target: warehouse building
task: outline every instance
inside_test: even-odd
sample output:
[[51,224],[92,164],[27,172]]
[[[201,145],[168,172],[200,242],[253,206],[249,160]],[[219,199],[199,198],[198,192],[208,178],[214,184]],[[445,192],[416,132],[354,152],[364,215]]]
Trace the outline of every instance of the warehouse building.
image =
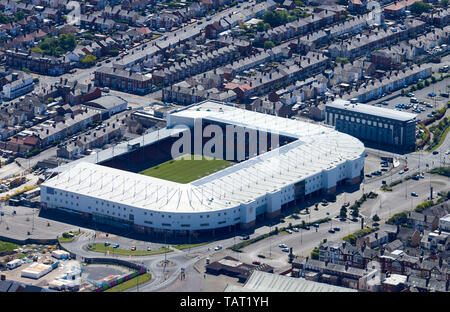
[[378,147],[382,147],[394,149],[397,151],[414,151],[415,147],[415,137],[416,115],[414,114],[358,103],[353,104],[345,100],[339,99],[325,105],[325,120],[327,124],[334,126],[336,130],[353,136],[361,140],[366,143],[374,144]]
[[[232,166],[186,184],[178,183],[99,165],[93,155],[69,164],[55,171],[61,173],[41,185],[41,204],[43,208],[60,209],[76,212],[100,222],[131,227],[137,231],[149,233],[167,231],[184,234],[194,231],[211,230],[236,226],[243,228],[254,227],[257,217],[273,218],[280,214],[281,209],[319,194],[334,193],[339,185],[359,183],[364,173],[364,146],[358,139],[324,126],[245,110],[218,102],[207,101],[175,110],[168,115],[166,128],[156,134],[147,135],[136,139],[136,145],[142,147],[145,139],[147,144],[156,142],[165,134],[193,133],[194,142],[198,135],[203,143],[205,126],[214,125],[218,129],[228,126],[233,129],[255,130],[259,142],[255,153],[245,152],[245,157]],[[269,138],[280,137],[280,145],[271,144],[267,149],[267,141],[261,140],[267,133]],[[227,144],[226,152],[240,144]],[[254,140],[246,136],[245,147]],[[195,128],[197,123],[201,125],[200,132]],[[232,158],[236,158],[237,151],[233,151]],[[104,151],[109,155],[114,152]]]

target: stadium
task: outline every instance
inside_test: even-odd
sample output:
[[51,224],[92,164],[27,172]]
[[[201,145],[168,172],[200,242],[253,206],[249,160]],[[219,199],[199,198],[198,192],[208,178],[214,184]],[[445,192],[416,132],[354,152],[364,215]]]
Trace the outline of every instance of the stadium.
[[57,175],[41,184],[41,205],[47,209],[60,209],[80,214],[89,219],[112,225],[132,228],[138,232],[149,233],[171,232],[184,235],[189,233],[239,227],[243,229],[254,227],[257,218],[275,218],[285,208],[320,194],[334,193],[339,185],[359,183],[364,173],[364,146],[358,139],[325,126],[244,110],[229,104],[212,101],[206,101],[171,111],[167,117],[167,127],[95,154],[56,168]]

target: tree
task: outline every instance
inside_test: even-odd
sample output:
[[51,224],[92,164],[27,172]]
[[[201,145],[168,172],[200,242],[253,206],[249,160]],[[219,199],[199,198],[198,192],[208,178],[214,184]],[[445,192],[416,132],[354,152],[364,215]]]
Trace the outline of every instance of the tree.
[[80,63],[84,65],[85,66],[92,66],[95,62],[97,58],[93,55],[89,54],[82,58],[80,58]]
[[14,21],[17,22],[23,19],[24,17],[25,19],[26,14],[22,11],[18,11],[15,15]]
[[441,0],[440,5],[441,7],[446,8],[448,5],[448,0]]
[[275,45],[272,41],[268,40],[269,41],[265,41],[264,44],[264,49],[270,49],[274,47],[275,47]]
[[339,217],[342,219],[346,219],[347,217],[347,209],[344,207],[342,207],[340,211]]
[[413,3],[410,7],[411,14],[412,13],[418,15],[428,12],[431,10],[431,5],[428,4],[421,1],[420,1]]
[[429,80],[425,80],[425,83],[424,83],[427,88],[430,84],[431,84]]
[[315,210],[318,210],[319,203],[315,203],[314,206],[315,206]]
[[359,215],[359,211],[357,209],[353,209],[355,210],[352,210],[351,215],[353,218],[357,218]]
[[373,221],[375,222],[379,222],[380,220],[379,216],[378,215],[374,215],[372,218]]

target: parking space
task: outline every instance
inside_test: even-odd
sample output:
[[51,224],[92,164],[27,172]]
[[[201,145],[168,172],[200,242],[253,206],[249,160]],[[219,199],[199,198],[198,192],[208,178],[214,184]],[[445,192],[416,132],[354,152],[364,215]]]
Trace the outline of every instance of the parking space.
[[432,116],[431,114],[438,109],[446,105],[448,100],[447,95],[450,90],[450,82],[448,78],[417,91],[411,93],[409,92],[403,96],[399,96],[387,101],[382,99],[368,103],[375,106],[387,108],[412,113],[417,114],[417,121],[424,120]]

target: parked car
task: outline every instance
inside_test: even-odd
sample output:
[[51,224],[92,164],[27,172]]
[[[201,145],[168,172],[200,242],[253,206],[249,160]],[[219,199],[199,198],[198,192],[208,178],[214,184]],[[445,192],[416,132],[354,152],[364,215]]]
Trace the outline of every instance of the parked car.
[[411,196],[416,197],[418,197],[418,194],[416,192],[412,192],[411,195]]
[[215,247],[216,252],[217,251],[222,249],[222,247],[223,246],[219,245]]
[[312,225],[317,228],[319,227],[319,224],[317,223],[313,223]]
[[282,248],[286,248],[287,246],[287,245],[283,243],[284,244],[280,244],[279,247]]
[[329,229],[328,232],[330,233],[334,233],[336,232],[332,229]]
[[118,248],[120,245],[117,243],[113,245],[113,248]]
[[110,246],[110,243],[109,242],[105,242],[104,245],[106,246]]
[[295,226],[292,230],[295,232],[299,232],[299,229],[296,227]]
[[289,248],[283,248],[282,251],[285,252],[289,252]]
[[433,151],[432,154],[434,155],[436,155],[440,152],[436,151]]
[[131,249],[131,251],[136,251],[136,246],[132,246]]
[[404,169],[405,172],[409,170],[408,166],[407,168],[406,166]]
[[335,230],[333,231],[340,231],[340,229],[341,228],[337,227],[332,228]]
[[293,230],[288,229],[285,231],[290,234],[294,233],[291,231]]
[[147,248],[147,251],[151,251],[151,247],[149,245]]
[[256,261],[256,260],[251,263],[255,265],[259,265],[262,263],[260,261]]
[[243,235],[241,238],[241,240],[247,240],[251,237],[248,235]]

